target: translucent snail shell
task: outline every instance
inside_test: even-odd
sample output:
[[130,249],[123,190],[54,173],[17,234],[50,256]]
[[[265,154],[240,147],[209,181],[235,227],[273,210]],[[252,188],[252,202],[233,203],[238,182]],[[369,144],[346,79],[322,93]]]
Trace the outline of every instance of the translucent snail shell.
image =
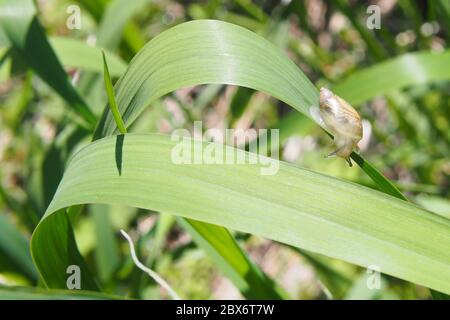
[[343,99],[336,95],[331,91],[325,88],[320,88],[319,109],[319,113],[322,120],[326,127],[334,137],[334,143],[337,149],[328,156],[336,155],[347,160],[350,166],[352,165],[349,157],[353,150],[358,149],[357,144],[362,139],[363,133],[361,118],[355,109]]

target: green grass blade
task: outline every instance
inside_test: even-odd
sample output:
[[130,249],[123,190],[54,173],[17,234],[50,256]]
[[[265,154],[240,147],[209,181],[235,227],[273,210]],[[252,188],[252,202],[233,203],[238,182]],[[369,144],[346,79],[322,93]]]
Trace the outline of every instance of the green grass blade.
[[124,135],[127,131],[122,119],[121,115],[118,109],[114,93],[114,91],[106,60],[104,52],[102,52],[104,71],[104,82],[109,102],[109,106],[113,115],[114,119],[119,130]]
[[430,290],[431,295],[434,300],[450,300],[450,295],[439,292],[434,290]]
[[102,1],[93,2],[89,0],[77,0],[93,17],[99,23],[99,28],[97,36],[98,42],[101,46],[110,50],[115,49],[118,43],[116,37],[122,36],[123,39],[122,44],[125,51],[133,54],[139,50],[145,43],[145,39],[138,24],[132,21],[132,16],[141,10],[142,6],[146,4],[146,0],[128,1],[124,0]]
[[384,177],[372,164],[367,161],[358,153],[352,152],[351,157],[377,185],[379,189],[385,193],[406,201],[408,200],[391,181]]
[[[186,217],[265,237],[362,266],[377,265],[384,273],[450,294],[450,253],[447,249],[450,245],[450,221],[406,202],[368,188],[316,173],[281,162],[278,174],[271,176],[260,176],[261,165],[176,165],[171,160],[171,153],[175,145],[167,136],[127,134],[118,147],[117,142],[120,136],[104,138],[89,145],[75,155],[69,165],[55,196],[44,217],[34,232],[31,246],[35,262],[44,279],[58,286],[58,281],[53,279],[64,272],[65,264],[52,258],[55,249],[48,244],[60,245],[49,240],[58,229],[56,221],[63,215],[57,210],[72,205],[86,203],[119,203],[174,214],[182,214]],[[66,250],[57,253],[63,263],[67,260]],[[118,171],[117,157],[118,151],[121,155],[121,175]],[[225,146],[223,152],[244,152]],[[251,158],[257,155],[247,154]]]

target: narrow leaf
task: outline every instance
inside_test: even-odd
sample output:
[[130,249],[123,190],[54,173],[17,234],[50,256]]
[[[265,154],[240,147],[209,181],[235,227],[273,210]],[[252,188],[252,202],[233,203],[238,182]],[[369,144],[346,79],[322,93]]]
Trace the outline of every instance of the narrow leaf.
[[[121,145],[122,172],[120,176],[115,160],[117,152],[117,137],[104,138],[89,145],[80,151],[72,158],[57,192],[44,217],[34,232],[32,240],[32,252],[37,266],[45,280],[59,286],[62,266],[68,259],[66,250],[57,250],[52,247],[60,241],[51,241],[57,228],[54,220],[63,215],[57,210],[74,204],[91,203],[116,203],[175,214],[245,232],[251,233],[363,266],[377,265],[381,272],[450,294],[450,253],[447,249],[450,245],[450,220],[436,215],[409,203],[365,187],[313,172],[280,162],[278,174],[271,176],[260,176],[261,165],[207,165],[203,166],[174,164],[171,159],[172,150],[177,144],[165,136],[126,134]],[[258,156],[224,146],[218,157],[228,152],[244,153],[248,157]],[[56,261],[53,252],[58,252]]]
[[120,113],[117,106],[112,83],[107,64],[105,56],[104,51],[102,51],[103,62],[104,68],[104,82],[109,102],[109,106],[112,113],[117,126],[119,130],[124,135],[127,131],[124,124]]

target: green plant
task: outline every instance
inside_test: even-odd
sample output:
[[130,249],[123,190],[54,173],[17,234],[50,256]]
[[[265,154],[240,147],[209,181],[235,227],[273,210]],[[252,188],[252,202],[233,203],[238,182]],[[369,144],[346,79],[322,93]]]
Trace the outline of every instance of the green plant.
[[[279,124],[283,141],[283,132],[296,132],[301,122],[308,128],[315,127],[311,111],[318,103],[318,91],[305,74],[278,48],[257,34],[232,24],[216,20],[199,20],[180,24],[156,36],[137,53],[113,88],[104,54],[103,56],[105,81],[108,103],[94,128],[97,116],[69,81],[37,20],[32,1],[4,1],[0,5],[16,15],[2,17],[1,25],[13,51],[62,97],[77,115],[74,119],[85,137],[92,134],[93,140],[72,154],[63,172],[48,189],[53,199],[45,203],[45,213],[33,231],[31,250],[33,260],[44,284],[53,290],[66,288],[67,265],[78,265],[81,269],[83,290],[107,291],[99,282],[77,246],[73,228],[85,204],[124,205],[182,217],[180,224],[208,254],[247,298],[285,298],[290,297],[250,259],[227,228],[264,237],[281,243],[346,261],[363,267],[378,266],[383,273],[448,294],[450,290],[449,220],[408,202],[406,196],[372,164],[359,154],[353,153],[352,158],[367,176],[354,183],[283,162],[279,163],[279,172],[273,176],[259,175],[262,165],[176,165],[170,158],[176,143],[165,135],[128,133],[150,105],[157,109],[159,98],[175,90],[195,85],[216,84],[235,85],[266,93],[299,111],[284,118]],[[411,124],[401,116],[403,96],[396,91],[410,86],[450,79],[443,66],[450,64],[448,51],[441,53],[418,53],[402,55],[354,73],[334,86],[333,90],[351,103],[357,105],[384,93],[394,102],[392,108],[407,129]],[[56,40],[56,54],[66,57],[65,64],[99,72],[99,64],[88,63],[88,59],[71,55],[65,46],[77,46],[63,40]],[[214,145],[219,155],[231,150],[248,160],[259,155],[230,147],[187,140],[195,146],[191,157],[201,156],[201,150]],[[377,60],[384,59],[384,51],[358,23],[357,29]],[[115,66],[113,75],[119,75],[123,69],[123,61],[111,55]],[[264,22],[260,11],[244,6],[245,11]],[[77,47],[93,57],[101,55],[99,49]],[[440,143],[448,148],[448,135],[437,129]],[[240,91],[249,105],[253,91]],[[323,268],[321,260],[305,253],[306,257]],[[342,0],[337,5],[347,15],[351,15]],[[25,271],[32,280],[37,275],[26,266]],[[335,277],[339,272],[325,269],[324,273]],[[103,238],[111,240],[111,229],[110,225]],[[93,214],[102,229],[102,215]],[[114,255],[115,247],[105,246],[105,250]],[[90,74],[92,81],[98,81],[97,75]],[[391,74],[386,81],[378,81]],[[243,110],[234,115],[238,119]],[[122,21],[118,29],[125,28]],[[376,187],[379,191],[362,185]],[[23,243],[21,253],[27,248]]]

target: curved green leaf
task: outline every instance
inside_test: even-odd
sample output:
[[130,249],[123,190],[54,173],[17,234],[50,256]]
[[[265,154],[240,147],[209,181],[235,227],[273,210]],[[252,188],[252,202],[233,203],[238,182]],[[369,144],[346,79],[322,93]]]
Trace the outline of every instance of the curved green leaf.
[[[57,226],[57,220],[64,216],[59,210],[72,205],[87,203],[116,203],[175,214],[245,232],[251,233],[363,266],[377,265],[382,272],[450,294],[450,253],[447,249],[450,245],[450,221],[411,204],[365,187],[316,173],[281,162],[278,174],[271,176],[260,176],[261,165],[177,165],[172,162],[171,155],[176,143],[165,136],[128,134],[101,139],[80,150],[72,159],[52,202],[32,237],[31,248],[37,268],[45,279],[64,274],[67,263],[76,263],[63,250],[57,254],[48,248],[53,236],[51,230]],[[225,152],[234,152],[251,157],[258,157],[227,146],[220,146],[217,155],[222,157]],[[201,142],[185,140],[196,144],[199,149]],[[54,285],[62,285],[55,280]]]
[[[311,109],[318,106],[319,92],[298,67],[279,49],[263,38],[250,31],[232,24],[214,20],[196,20],[179,25],[164,32],[148,43],[133,59],[124,75],[120,78],[115,87],[118,107],[127,128],[152,101],[176,89],[200,84],[211,83],[232,84],[247,87],[267,93],[288,104],[312,119]],[[352,157],[361,167],[378,185],[384,192],[399,197],[403,197],[397,188],[360,155],[353,153]],[[95,140],[118,131],[114,119],[106,107],[94,136]]]
[[[41,225],[39,233],[33,232],[31,243],[31,252],[33,260],[38,270],[45,285],[50,288],[67,288],[67,282],[71,273],[67,271],[69,266],[75,266],[79,267],[80,273],[79,272],[81,289],[93,291],[99,290],[99,287],[89,270],[83,258],[78,250],[70,220],[68,215],[63,209],[59,213],[54,215],[54,219],[48,220],[47,223]],[[40,248],[37,253],[36,247]]]
[[[126,72],[115,85],[117,102],[127,128],[151,102],[164,95],[180,88],[201,84],[215,83],[239,85],[268,93],[274,97],[285,102],[310,117],[309,108],[318,105],[318,91],[305,75],[301,71],[282,51],[263,38],[248,30],[229,23],[213,20],[196,20],[176,26],[162,33],[150,41],[133,59]],[[106,109],[94,136],[98,138],[117,132],[115,122]]]

